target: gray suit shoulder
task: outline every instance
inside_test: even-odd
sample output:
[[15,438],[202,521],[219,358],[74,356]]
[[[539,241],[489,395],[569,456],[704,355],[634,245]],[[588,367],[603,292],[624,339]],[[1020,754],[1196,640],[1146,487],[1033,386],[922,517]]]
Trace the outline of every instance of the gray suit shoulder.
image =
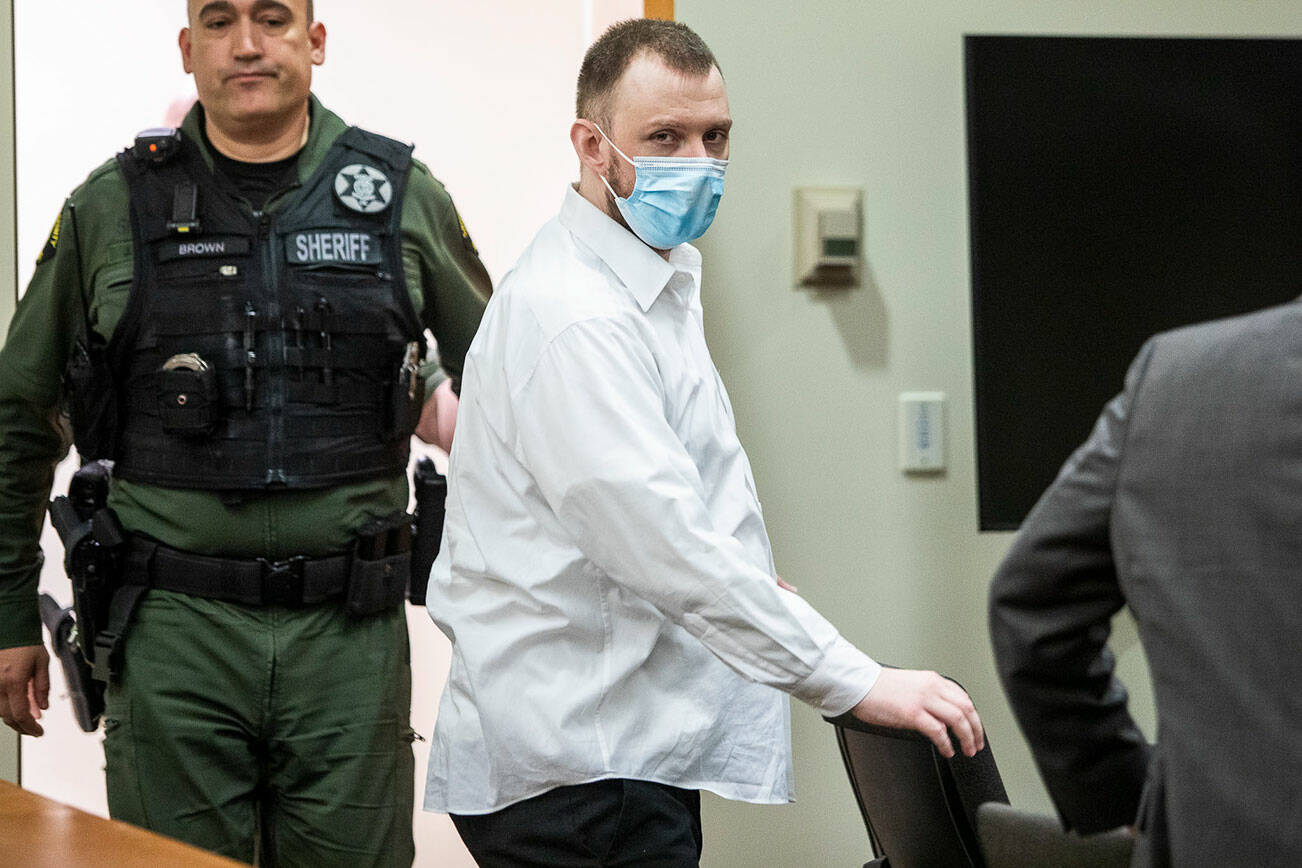
[[1159,363],[1177,358],[1184,364],[1196,364],[1201,360],[1217,364],[1229,356],[1253,356],[1278,351],[1282,346],[1278,338],[1287,336],[1296,341],[1302,337],[1302,298],[1290,302],[1247,313],[1184,326],[1160,333],[1152,339],[1153,361]]

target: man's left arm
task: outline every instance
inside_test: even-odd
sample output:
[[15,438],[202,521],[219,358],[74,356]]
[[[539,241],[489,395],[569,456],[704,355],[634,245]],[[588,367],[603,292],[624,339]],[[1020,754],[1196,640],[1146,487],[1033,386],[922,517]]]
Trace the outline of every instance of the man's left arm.
[[438,362],[422,369],[427,384],[426,405],[416,434],[424,440],[447,448],[450,443],[450,418],[455,418],[457,392],[467,350],[476,331],[492,288],[491,280],[449,194],[422,163],[414,161],[404,201],[402,222],[404,267],[409,289],[418,290],[413,293],[423,324],[430,330],[438,344]]
[[1107,405],[1088,440],[1076,451],[1032,511],[993,580],[990,596],[990,630],[999,674],[1014,711],[1065,826],[1087,834],[1134,823],[1150,750],[1126,708],[1127,693],[1114,674],[1115,660],[1108,646],[1112,616],[1126,604],[1118,583],[1110,538],[1112,506],[1124,447],[1128,414],[1152,351],[1150,343],[1133,363],[1124,392]]

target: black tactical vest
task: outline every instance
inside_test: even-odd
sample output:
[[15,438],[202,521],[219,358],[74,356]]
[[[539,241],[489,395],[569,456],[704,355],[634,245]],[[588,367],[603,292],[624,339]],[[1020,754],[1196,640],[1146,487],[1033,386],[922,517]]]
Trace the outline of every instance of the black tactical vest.
[[226,180],[210,171],[194,143],[182,142],[176,154],[160,161],[138,147],[118,157],[130,189],[136,270],[127,308],[107,348],[118,397],[113,453],[119,478],[172,487],[246,491],[271,486],[316,487],[403,473],[424,395],[416,370],[423,349],[423,328],[405,286],[400,226],[411,148],[352,127],[335,142],[319,169],[272,214],[253,211]]

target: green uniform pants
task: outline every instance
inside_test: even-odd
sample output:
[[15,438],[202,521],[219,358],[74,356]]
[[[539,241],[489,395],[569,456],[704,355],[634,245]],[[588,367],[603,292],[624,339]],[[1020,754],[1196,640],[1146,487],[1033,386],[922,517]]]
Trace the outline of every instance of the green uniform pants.
[[155,590],[146,595],[134,617],[125,646],[122,679],[108,688],[104,740],[110,816],[240,860],[271,866],[410,866],[413,859],[413,732],[409,724],[410,688],[409,646],[403,607],[364,620],[347,616],[338,602],[295,608],[279,606],[251,607]]

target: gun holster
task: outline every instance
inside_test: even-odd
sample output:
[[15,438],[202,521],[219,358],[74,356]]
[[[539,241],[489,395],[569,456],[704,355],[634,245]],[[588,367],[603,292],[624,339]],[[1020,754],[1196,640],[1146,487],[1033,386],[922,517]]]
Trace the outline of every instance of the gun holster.
[[390,516],[372,521],[360,530],[353,552],[345,596],[345,609],[349,614],[360,617],[377,614],[404,601],[410,572],[412,529],[412,517],[404,511]]
[[[74,476],[67,496],[57,497],[50,505],[50,518],[65,548],[64,564],[73,588],[73,607],[62,608],[49,596],[41,599],[42,617],[51,634],[53,646],[63,665],[79,723],[85,731],[94,731],[103,710],[103,691],[105,683],[119,672],[120,642],[139,595],[124,595],[122,574],[127,539],[113,512],[106,505],[112,462],[93,461],[83,466]],[[106,647],[102,638],[111,636],[115,640]]]
[[424,457],[417,462],[414,475],[415,500],[416,504],[414,530],[415,536],[411,552],[411,577],[407,597],[414,605],[425,605],[430,571],[440,549],[446,507],[447,485],[446,477],[439,473],[431,459]]
[[77,646],[76,622],[72,607],[64,608],[48,594],[41,594],[39,600],[41,617],[50,634],[52,647],[63,668],[68,691],[78,725],[84,732],[93,732],[97,729],[104,710],[104,684],[93,680],[91,668]]

